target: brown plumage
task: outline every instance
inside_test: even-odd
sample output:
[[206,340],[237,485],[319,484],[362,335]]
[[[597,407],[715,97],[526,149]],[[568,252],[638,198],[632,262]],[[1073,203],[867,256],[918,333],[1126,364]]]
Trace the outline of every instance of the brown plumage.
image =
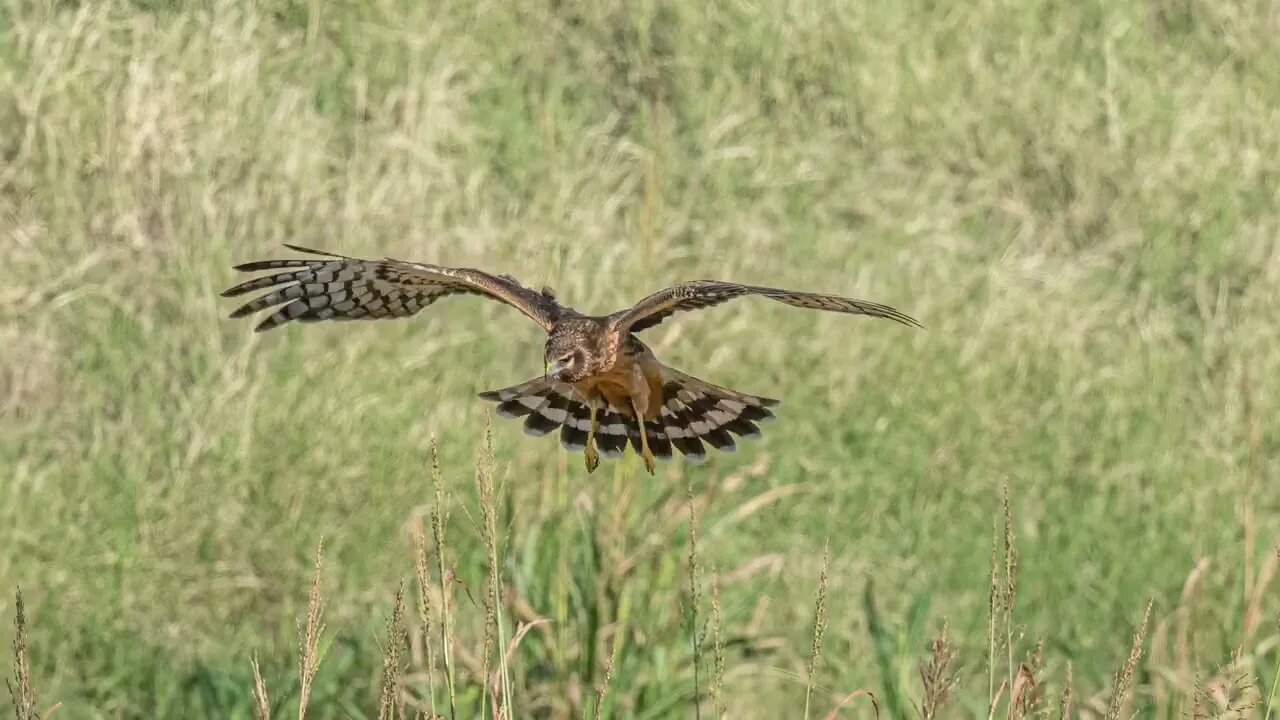
[[497,412],[508,417],[523,417],[526,433],[542,436],[558,429],[565,449],[583,451],[589,472],[598,465],[598,453],[616,457],[631,443],[652,474],[655,457],[669,459],[675,451],[694,461],[705,458],[705,444],[728,452],[736,448],[735,437],[758,437],[757,423],[771,418],[778,401],[718,387],[663,365],[634,333],[655,326],[674,313],[713,306],[738,297],[757,295],[798,307],[879,317],[918,327],[919,322],[888,306],[843,297],[707,280],[687,282],[651,294],[629,308],[604,316],[586,316],[560,304],[549,289],[530,290],[509,276],[389,259],[365,260],[289,245],[294,250],[323,258],[259,261],[235,266],[240,271],[279,271],[241,283],[223,292],[224,297],[271,290],[231,312],[233,319],[273,309],[255,329],[262,332],[294,320],[302,322],[407,317],[447,295],[471,294],[498,300],[518,309],[545,329],[544,375],[511,387],[482,393],[480,397],[497,403]]

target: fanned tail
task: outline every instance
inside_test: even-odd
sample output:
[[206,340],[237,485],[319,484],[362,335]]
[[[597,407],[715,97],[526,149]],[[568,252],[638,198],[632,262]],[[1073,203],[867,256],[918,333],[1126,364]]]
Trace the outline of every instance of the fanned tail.
[[[774,418],[771,408],[779,404],[777,400],[743,393],[714,385],[663,366],[662,403],[657,418],[644,422],[651,453],[659,459],[669,460],[677,450],[690,461],[699,462],[706,458],[705,444],[724,451],[736,450],[735,437],[753,438],[761,435],[757,423]],[[543,378],[536,378],[514,386],[481,393],[481,398],[497,403],[497,414],[511,418],[524,418],[524,431],[531,436],[543,436],[559,428],[562,447],[571,452],[585,449],[590,423],[590,407],[570,385]],[[620,457],[629,442],[639,454],[641,445],[638,425],[629,408],[621,409],[602,401],[597,413],[596,447],[605,457]]]
[[746,438],[759,437],[761,433],[757,423],[773,419],[774,415],[771,409],[779,404],[778,400],[735,391],[715,385],[664,366],[663,400],[658,419],[667,438],[682,454],[695,462],[705,458],[704,444],[729,453],[736,449],[735,436]]
[[[497,414],[509,418],[524,418],[523,428],[526,434],[533,436],[544,436],[559,428],[561,445],[568,451],[580,451],[585,449],[590,425],[590,408],[570,385],[542,378],[537,378],[511,387],[479,393],[481,398],[497,403]],[[638,431],[633,420],[625,416],[616,408],[602,403],[597,412],[596,445],[601,454],[610,457],[620,457],[632,434],[639,443]],[[669,445],[666,458],[670,458]]]

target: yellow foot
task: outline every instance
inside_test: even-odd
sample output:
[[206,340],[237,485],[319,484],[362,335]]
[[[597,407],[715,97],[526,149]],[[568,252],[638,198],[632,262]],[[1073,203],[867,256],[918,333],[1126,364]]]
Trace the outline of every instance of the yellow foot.
[[642,454],[642,458],[644,462],[646,469],[650,475],[655,475],[655,460],[653,454],[646,449]]
[[588,445],[584,451],[584,457],[586,468],[588,473],[592,473],[599,466],[599,454],[596,448],[592,445]]

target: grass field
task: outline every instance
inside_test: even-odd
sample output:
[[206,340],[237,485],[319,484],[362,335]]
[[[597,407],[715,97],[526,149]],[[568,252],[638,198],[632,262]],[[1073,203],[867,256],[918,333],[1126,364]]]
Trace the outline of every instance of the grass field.
[[[1074,717],[1264,717],[1280,663],[1280,110],[1280,5],[1275,0],[751,2],[533,0],[529,2],[0,2],[0,560],[0,615],[9,629],[22,587],[33,706],[57,718],[254,717],[251,658],[256,656],[274,714],[298,714],[298,620],[306,614],[316,546],[324,538],[322,660],[309,690],[309,718],[375,717],[388,673],[408,707],[447,706],[439,607],[449,597],[458,717],[478,717],[486,648],[509,643],[518,623],[541,618],[502,667],[515,717],[592,717],[603,686],[602,717],[693,717],[696,693],[704,718],[824,717],[856,689],[873,691],[883,717],[912,717],[927,695],[916,672],[946,621],[959,684],[937,717],[987,717],[992,694],[1002,718],[1012,692],[1053,712],[1069,675]],[[925,330],[747,300],[679,318],[645,334],[669,364],[712,382],[785,401],[763,439],[699,467],[674,462],[649,479],[631,455],[587,476],[580,458],[495,419],[491,452],[484,451],[486,406],[474,394],[540,374],[542,334],[515,311],[471,298],[444,300],[411,321],[308,325],[255,336],[217,293],[234,282],[233,262],[287,255],[281,242],[509,272],[585,311],[610,311],[666,284],[702,276],[847,294],[893,305],[922,320]],[[424,634],[413,535],[424,527],[432,632]],[[430,439],[439,441],[445,555],[437,561]],[[1151,615],[1128,677],[1122,670],[1149,600]],[[1007,536],[1017,554],[1012,613],[1005,569]],[[872,717],[868,698],[855,697],[838,717]],[[812,657],[818,588],[823,642]],[[403,580],[404,618],[390,619]]]

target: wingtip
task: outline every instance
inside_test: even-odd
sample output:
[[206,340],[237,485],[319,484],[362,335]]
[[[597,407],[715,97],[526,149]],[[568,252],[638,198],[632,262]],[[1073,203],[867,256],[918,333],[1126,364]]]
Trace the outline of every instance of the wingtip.
[[264,308],[260,305],[255,308],[255,302],[251,301],[242,304],[233,310],[227,317],[231,319],[238,319],[253,315],[257,311]]
[[289,243],[281,243],[285,247],[300,253],[337,258],[344,258],[345,256],[330,252]]
[[886,318],[907,326],[923,329],[923,325],[915,318],[891,306],[885,305],[873,305],[874,312],[867,313]]

